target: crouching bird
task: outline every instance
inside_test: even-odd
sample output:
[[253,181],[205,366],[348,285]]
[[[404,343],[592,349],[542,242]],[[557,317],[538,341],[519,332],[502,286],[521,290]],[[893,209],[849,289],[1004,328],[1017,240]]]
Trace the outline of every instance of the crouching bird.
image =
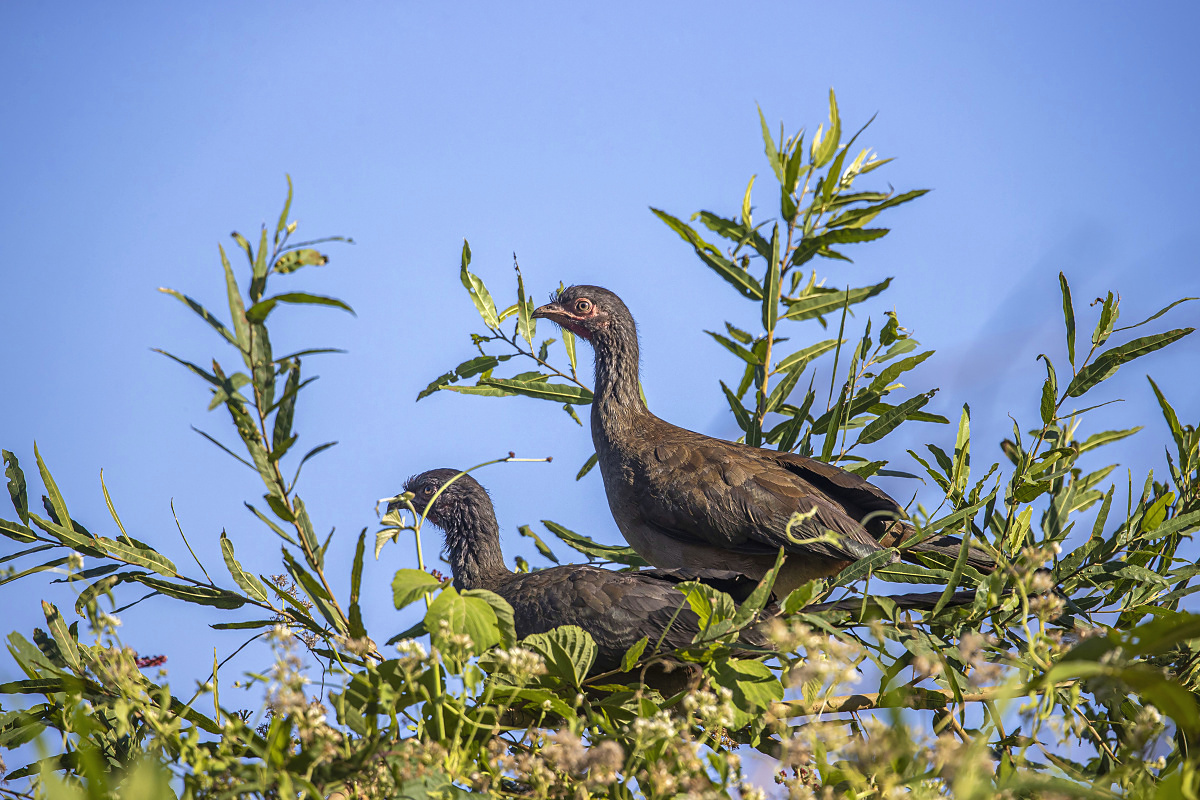
[[[564,289],[532,316],[548,319],[590,343],[594,349],[595,387],[591,415],[592,436],[611,512],[626,541],[649,563],[663,568],[721,568],[760,578],[773,564],[780,546],[788,557],[775,584],[779,595],[814,578],[835,574],[851,562],[899,543],[914,533],[899,504],[881,490],[855,474],[814,459],[713,438],[670,424],[648,411],[639,389],[639,346],[635,320],[616,294],[597,286],[579,285]],[[949,535],[926,539],[911,550],[957,557],[962,541]],[[990,573],[996,562],[983,550],[970,548],[967,564]],[[788,531],[789,522],[797,512],[802,518]]]
[[[598,647],[592,674],[619,670],[625,652],[643,637],[648,637],[647,657],[661,639],[659,653],[689,646],[699,630],[699,619],[675,584],[685,580],[709,578],[719,590],[735,593],[735,599],[743,599],[757,583],[742,576],[718,571],[650,571],[623,573],[585,565],[562,565],[528,573],[514,573],[505,566],[494,509],[487,491],[470,475],[461,475],[454,469],[434,469],[408,479],[403,489],[413,495],[412,506],[445,533],[445,552],[456,589],[487,589],[504,598],[512,606],[517,637],[547,632],[559,626],[576,625],[590,634]],[[672,678],[665,677],[679,664],[656,665],[646,674],[647,682],[672,694],[700,677],[694,670],[683,670]],[[752,647],[768,647],[765,637],[752,628],[741,631],[741,642]]]

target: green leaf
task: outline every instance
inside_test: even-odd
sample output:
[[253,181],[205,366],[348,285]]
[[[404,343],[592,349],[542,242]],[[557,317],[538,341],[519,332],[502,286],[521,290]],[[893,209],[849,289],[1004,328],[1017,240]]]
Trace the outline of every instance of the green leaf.
[[808,362],[837,347],[840,342],[836,339],[829,339],[799,350],[786,357],[776,365],[775,372],[786,372],[798,367],[802,369]]
[[522,275],[517,267],[518,289],[518,331],[532,350],[536,329],[536,320],[531,316],[534,308],[532,297],[526,297]]
[[1116,320],[1119,315],[1119,299],[1110,291],[1103,303],[1101,312],[1095,329],[1092,335],[1092,342],[1096,347],[1105,343],[1111,335]]
[[262,603],[269,603],[269,596],[264,585],[252,574],[245,571],[236,558],[233,545],[226,533],[222,531],[220,537],[220,545],[224,561],[231,576],[237,585],[250,597]]
[[[827,229],[848,228],[860,228],[867,224],[885,209],[903,204],[927,194],[929,190],[915,190],[892,196],[881,202],[858,208],[852,208],[825,224]],[[881,162],[873,162],[877,167]],[[868,170],[864,169],[861,174]]]
[[564,329],[561,331],[562,337],[562,341],[568,357],[573,376],[577,369],[575,342],[575,335],[568,330]]
[[761,365],[761,360],[753,353],[741,345],[719,334],[712,331],[705,330],[706,333],[732,353],[747,363],[754,365]]
[[1049,357],[1042,354],[1037,357],[1046,361],[1047,377],[1043,387],[1040,409],[1042,421],[1045,425],[1049,425],[1055,420],[1057,401],[1057,383],[1055,371]]
[[[454,645],[447,639],[447,635],[467,635],[473,643],[475,655],[481,654],[500,642],[501,636],[496,613],[486,600],[478,596],[464,596],[449,585],[432,601],[424,619],[425,625],[430,634],[432,644],[444,653],[453,651]],[[446,627],[442,627],[441,622],[445,622]]]
[[758,110],[761,127],[765,153],[774,173],[781,184],[785,182],[785,168],[783,160],[775,143],[760,106]]
[[860,303],[884,291],[890,285],[891,277],[882,282],[869,287],[858,288],[847,291],[843,290],[815,293],[794,301],[785,301],[789,308],[782,318],[798,321],[826,315],[847,306]]
[[[830,112],[830,128],[822,139],[819,128],[812,142],[810,153],[812,162],[815,167],[820,168],[830,161],[837,152],[841,134],[841,124],[834,92],[831,88],[829,96]],[[836,175],[826,178],[836,180]]]
[[297,542],[287,533],[273,521],[255,507],[245,501],[244,504],[253,514],[276,533],[280,537],[293,546],[299,546]]
[[286,175],[288,187],[288,193],[274,233],[274,239],[277,244],[284,233],[287,230],[288,222],[287,218],[289,214],[293,196],[293,187],[290,175]]
[[931,350],[897,361],[883,369],[872,381],[869,387],[870,390],[881,393],[889,386],[902,374],[914,368],[936,352]]
[[1137,426],[1130,429],[1122,430],[1106,431],[1094,434],[1088,437],[1079,447],[1080,453],[1126,438],[1142,430],[1143,426]]
[[1107,350],[1099,355],[1094,362],[1081,368],[1067,388],[1065,396],[1076,397],[1081,396],[1094,386],[1114,374],[1121,365],[1142,356],[1160,349],[1193,332],[1194,328],[1183,328],[1136,339],[1126,344]]
[[3,573],[3,577],[0,577],[0,586],[13,582],[29,575],[60,567],[68,563],[70,559],[69,557],[62,557],[24,570],[13,574]]
[[556,564],[561,563],[553,552],[537,534],[527,525],[523,525],[518,528],[519,535],[532,539],[537,549],[542,556]]
[[176,577],[178,573],[174,564],[167,558],[151,548],[131,540],[126,541],[109,539],[105,537],[97,537],[96,542],[111,555],[129,564],[146,568],[168,577]]
[[731,658],[722,662],[713,662],[712,671],[715,682],[732,692],[732,704],[735,714],[733,728],[743,727],[756,718],[773,703],[783,699],[783,686],[767,666],[758,661]]
[[755,278],[723,256],[717,248],[703,240],[691,227],[667,213],[652,207],[651,211],[693,247],[702,261],[738,290],[744,296],[755,301],[762,300],[763,290]]
[[4,535],[21,543],[29,543],[37,540],[37,537],[33,530],[25,525],[0,519],[0,534]]
[[62,657],[75,672],[82,672],[82,666],[77,641],[71,634],[61,614],[56,606],[43,600],[42,607],[50,632],[57,644]]
[[600,544],[588,537],[574,532],[555,522],[548,520],[542,520],[543,525],[567,545],[591,558],[637,567],[648,566],[647,562],[638,555],[632,548]]
[[461,261],[460,278],[463,285],[467,290],[478,312],[486,325],[493,330],[499,330],[500,321],[497,316],[495,304],[482,279],[470,272],[471,253],[468,242],[464,239]]
[[284,387],[284,391],[278,403],[273,427],[272,440],[272,454],[273,460],[278,461],[286,450],[285,445],[291,437],[295,405],[300,387],[300,365],[298,361],[291,361],[288,366],[288,374]]
[[1195,297],[1185,297],[1170,304],[1146,319],[1133,325],[1117,328],[1112,332],[1117,332],[1134,329],[1141,326],[1162,316],[1176,306],[1188,301],[1200,299]]
[[572,686],[581,686],[591,669],[596,657],[596,645],[590,634],[577,626],[560,626],[548,632],[531,634],[522,640],[522,645],[540,654],[544,659],[549,672]]
[[495,615],[500,637],[500,644],[504,647],[512,647],[517,640],[513,608],[504,598],[494,592],[484,589],[468,589],[461,593],[465,599],[477,598],[487,603]]
[[232,345],[240,348],[237,338],[214,316],[203,306],[191,298],[172,289],[160,287],[159,291],[177,298],[186,305],[219,333]]
[[884,567],[895,562],[898,557],[898,550],[889,546],[856,561],[839,572],[833,584],[834,587],[847,585],[867,576]]
[[750,412],[744,407],[736,396],[723,381],[720,381],[720,385],[725,395],[729,405],[740,428],[744,431],[748,432],[751,427],[751,419]]
[[223,248],[219,244],[219,250],[226,280],[227,296],[232,319],[237,339],[236,346],[248,357],[251,348],[249,324],[240,291],[227,256]]
[[29,518],[27,488],[26,481],[16,456],[8,450],[2,450],[1,452],[5,466],[5,474],[7,478],[7,485],[11,500],[21,522],[27,525]]
[[349,623],[349,635],[354,638],[363,638],[367,636],[361,613],[360,598],[365,548],[365,541],[367,529],[363,528],[357,540],[355,554],[352,564],[350,598]]
[[1066,339],[1070,364],[1074,367],[1075,359],[1075,319],[1070,289],[1064,273],[1060,271],[1059,275],[1060,287],[1062,295],[1063,307],[1066,330]]
[[780,278],[781,272],[779,227],[777,222],[773,228],[772,235],[770,241],[771,255],[768,261],[767,279],[763,294],[762,307],[762,321],[765,329],[768,333],[774,330],[778,321],[779,305],[779,298],[781,293]]
[[640,659],[648,644],[648,637],[644,636],[627,649],[622,659],[622,663],[621,672],[628,672],[633,669]]
[[305,593],[309,599],[331,626],[343,634],[348,633],[348,625],[341,615],[328,591],[306,570],[298,563],[286,548],[282,548],[285,566],[297,584]]
[[880,239],[889,233],[891,229],[883,228],[866,229],[862,228],[840,228],[827,231],[819,235],[805,237],[793,252],[791,262],[792,266],[801,266],[831,246],[837,244],[860,243]]
[[397,610],[402,609],[441,586],[441,582],[431,575],[421,570],[405,568],[397,571],[392,582],[394,605]]
[[292,506],[295,513],[295,519],[300,531],[305,550],[313,554],[319,559],[320,553],[320,547],[310,518],[303,502],[299,496],[294,496]]
[[897,406],[889,409],[873,420],[862,430],[857,439],[857,444],[867,444],[880,440],[897,427],[914,412],[927,404],[937,390],[933,390],[909,399]]
[[290,274],[305,266],[325,266],[329,261],[328,257],[317,250],[309,248],[291,250],[281,255],[274,263],[271,269],[278,274]]
[[575,479],[577,481],[581,480],[598,462],[598,453],[593,453],[585,462],[576,476]]
[[139,582],[165,595],[191,603],[227,609],[237,609],[246,603],[244,598],[231,592],[219,589],[172,582],[153,577],[144,573],[126,573],[126,579]]
[[66,526],[71,526],[71,518],[69,514],[62,494],[54,481],[39,452],[35,441],[34,446],[35,456],[43,483],[47,491],[52,508],[60,524]]
[[351,307],[342,301],[335,298],[301,292],[287,292],[256,302],[246,313],[247,318],[250,322],[263,323],[278,303],[322,305],[339,308],[347,311],[354,315],[355,313]]
[[593,393],[585,388],[568,384],[508,379],[485,378],[480,380],[479,386],[499,388],[511,393],[557,402],[585,405],[593,401]]

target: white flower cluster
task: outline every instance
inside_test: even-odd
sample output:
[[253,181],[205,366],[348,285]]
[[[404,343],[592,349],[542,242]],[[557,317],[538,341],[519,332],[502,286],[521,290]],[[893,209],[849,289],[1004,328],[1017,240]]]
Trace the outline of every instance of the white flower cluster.
[[503,670],[519,680],[523,680],[545,674],[547,670],[542,655],[522,647],[515,647],[508,649],[498,649],[492,654]]

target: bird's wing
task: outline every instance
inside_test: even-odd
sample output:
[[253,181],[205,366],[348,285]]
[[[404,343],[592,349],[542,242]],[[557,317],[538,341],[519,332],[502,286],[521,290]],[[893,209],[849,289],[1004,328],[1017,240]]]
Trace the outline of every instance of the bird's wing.
[[784,451],[765,451],[784,468],[801,478],[846,508],[857,518],[870,514],[886,514],[890,517],[903,517],[903,510],[893,498],[860,476],[831,464]]
[[[693,434],[647,448],[646,482],[636,482],[633,488],[637,511],[644,522],[662,534],[685,541],[702,543],[745,554],[772,555],[782,546],[789,553],[818,555],[840,560],[857,560],[881,549],[879,543],[868,534],[844,506],[774,458],[774,453]],[[795,512],[807,516],[788,532],[788,524]]]

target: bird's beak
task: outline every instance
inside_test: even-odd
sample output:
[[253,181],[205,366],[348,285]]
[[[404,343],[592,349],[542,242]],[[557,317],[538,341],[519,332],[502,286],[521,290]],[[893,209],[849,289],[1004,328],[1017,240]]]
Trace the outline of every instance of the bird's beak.
[[556,302],[553,302],[539,307],[533,311],[532,317],[537,318],[544,318],[555,322],[559,322],[567,314],[560,304]]

